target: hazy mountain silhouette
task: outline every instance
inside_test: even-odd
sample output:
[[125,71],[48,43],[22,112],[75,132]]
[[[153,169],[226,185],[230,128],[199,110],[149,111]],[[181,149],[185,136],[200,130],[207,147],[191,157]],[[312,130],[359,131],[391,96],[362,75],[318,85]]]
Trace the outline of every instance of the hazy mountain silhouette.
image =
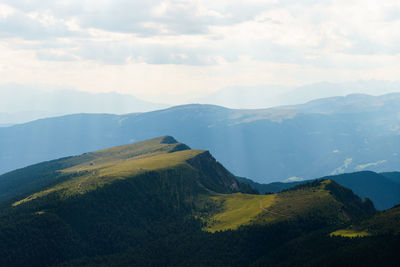
[[167,107],[169,105],[146,102],[131,95],[127,95],[115,93],[91,93],[67,89],[61,89],[49,91],[38,89],[32,86],[24,86],[16,84],[0,85],[0,123],[4,124],[9,123],[13,124],[26,122],[41,118],[51,117],[75,113],[108,113],[121,114],[137,112],[144,112]]

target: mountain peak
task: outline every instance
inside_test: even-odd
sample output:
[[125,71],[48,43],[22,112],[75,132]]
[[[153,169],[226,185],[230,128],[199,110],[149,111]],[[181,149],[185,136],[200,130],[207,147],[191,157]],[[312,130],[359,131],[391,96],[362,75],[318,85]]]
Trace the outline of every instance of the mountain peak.
[[170,136],[166,135],[168,136],[161,137],[161,142],[159,143],[164,144],[174,144],[178,143],[174,137]]

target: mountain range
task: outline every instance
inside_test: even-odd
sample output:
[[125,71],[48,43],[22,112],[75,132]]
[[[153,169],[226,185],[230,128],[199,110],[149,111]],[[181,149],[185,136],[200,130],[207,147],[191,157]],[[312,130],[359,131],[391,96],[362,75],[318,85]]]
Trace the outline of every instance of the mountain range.
[[201,98],[194,99],[193,102],[207,104],[211,104],[223,106],[236,109],[256,109],[287,105],[296,105],[317,99],[340,96],[345,96],[351,94],[358,94],[381,95],[400,91],[400,81],[361,80],[357,81],[336,83],[332,82],[322,82],[297,86],[264,85],[227,87],[205,96]]
[[[22,123],[38,119],[78,113],[101,113],[122,114],[140,112],[145,112],[165,108],[171,105],[160,103],[153,103],[129,94],[111,93],[91,93],[60,86],[36,85],[29,85],[11,83],[0,85],[0,126]],[[358,81],[341,83],[323,82],[294,87],[288,86],[270,85],[244,86],[224,88],[208,95],[190,100],[189,102],[217,105],[237,109],[262,109],[285,105],[297,105],[311,101],[315,99],[347,95],[356,93],[361,94],[379,95],[400,91],[400,81],[362,80]],[[176,99],[175,103],[181,102]]]
[[338,266],[342,262],[367,266],[377,261],[389,267],[398,262],[399,235],[400,229],[398,207],[378,213],[369,199],[362,200],[350,190],[329,179],[316,180],[279,193],[262,195],[247,185],[241,183],[207,151],[190,149],[187,145],[177,142],[172,136],[164,136],[145,141],[45,162],[17,170],[0,176],[0,264],[6,266],[145,266],[219,266],[223,265],[240,266],[258,265],[263,266]]
[[238,110],[209,105],[185,105],[151,112],[122,115],[100,114],[78,114],[39,120],[23,124],[0,128],[0,172],[4,173],[11,170],[43,161],[87,152],[130,143],[164,135],[172,135],[192,147],[200,147],[208,150],[236,175],[250,178],[255,181],[263,183],[279,181],[308,179],[343,173],[369,170],[377,172],[397,171],[400,163],[400,94],[390,94],[378,97],[362,95],[353,95],[316,100],[302,105],[256,110]]
[[6,84],[0,86],[0,124],[12,124],[23,123],[42,118],[52,117],[76,113],[109,113],[120,114],[149,111],[168,107],[168,105],[148,102],[135,97],[131,95],[115,93],[92,93],[74,90],[66,88],[57,88],[57,90],[50,90],[50,88],[41,89],[34,86],[30,86],[15,84]]

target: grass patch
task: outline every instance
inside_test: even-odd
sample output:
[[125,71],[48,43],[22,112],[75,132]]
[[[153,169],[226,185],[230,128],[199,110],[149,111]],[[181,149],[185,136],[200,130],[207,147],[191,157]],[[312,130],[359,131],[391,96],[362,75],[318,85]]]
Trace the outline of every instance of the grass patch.
[[207,219],[207,226],[203,229],[210,232],[222,231],[220,230],[236,229],[240,226],[252,223],[252,220],[256,218],[259,214],[263,212],[263,209],[270,207],[274,203],[275,195],[253,195],[238,193],[225,195],[219,195],[211,197],[214,201],[221,203],[223,211]]
[[369,233],[365,231],[361,231],[350,229],[342,229],[331,233],[330,236],[338,236],[343,237],[354,238],[361,237],[370,236],[370,233]]

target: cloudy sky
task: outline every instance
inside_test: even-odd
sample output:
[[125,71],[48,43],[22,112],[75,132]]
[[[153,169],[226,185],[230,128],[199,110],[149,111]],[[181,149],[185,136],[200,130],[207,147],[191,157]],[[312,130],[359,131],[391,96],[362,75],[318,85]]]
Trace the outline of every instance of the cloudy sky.
[[400,1],[396,0],[245,0],[162,0],[0,0],[0,84],[12,83],[42,85],[48,88],[64,87],[93,92],[103,92],[114,91],[133,94],[144,99],[161,102],[177,103],[231,86],[256,86],[262,84],[271,84],[289,86],[325,81],[337,82],[359,80],[399,80],[400,69]]

